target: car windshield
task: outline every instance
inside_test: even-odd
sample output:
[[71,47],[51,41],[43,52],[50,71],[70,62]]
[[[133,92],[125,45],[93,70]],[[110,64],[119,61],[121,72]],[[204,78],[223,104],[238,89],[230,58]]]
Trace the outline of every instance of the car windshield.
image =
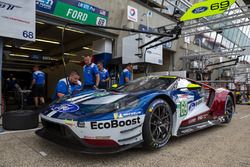
[[158,89],[167,89],[176,79],[176,77],[164,76],[161,77],[157,76],[148,76],[146,77],[142,77],[129,82],[129,83],[119,87],[116,90],[120,92],[136,92],[145,90]]

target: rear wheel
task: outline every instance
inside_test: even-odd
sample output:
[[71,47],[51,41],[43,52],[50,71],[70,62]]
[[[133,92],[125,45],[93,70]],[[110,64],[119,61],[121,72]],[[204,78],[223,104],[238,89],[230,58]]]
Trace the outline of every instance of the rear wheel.
[[146,148],[151,149],[153,150],[158,149],[166,145],[168,142],[171,136],[172,128],[172,113],[171,109],[169,105],[165,100],[161,99],[155,99],[150,105],[147,111],[143,127],[143,134],[144,144]]
[[231,96],[227,96],[227,98],[225,106],[225,119],[224,123],[229,123],[231,121],[234,111],[234,104],[233,100]]

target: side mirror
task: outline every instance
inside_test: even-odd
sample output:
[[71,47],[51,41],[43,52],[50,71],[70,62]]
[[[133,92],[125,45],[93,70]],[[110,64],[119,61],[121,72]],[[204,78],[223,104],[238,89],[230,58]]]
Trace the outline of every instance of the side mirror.
[[114,89],[118,88],[118,84],[113,84],[112,87]]
[[201,86],[197,84],[188,84],[187,89],[190,90],[197,90],[201,89]]

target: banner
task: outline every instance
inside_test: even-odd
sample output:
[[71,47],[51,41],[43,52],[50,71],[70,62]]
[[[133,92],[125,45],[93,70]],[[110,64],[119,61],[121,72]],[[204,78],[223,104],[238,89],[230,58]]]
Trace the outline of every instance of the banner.
[[0,24],[1,22],[0,31],[0,36],[18,39],[31,41],[35,41],[36,37],[34,36],[36,35],[35,30],[35,15],[36,17],[35,10],[35,1],[33,0],[0,0]]
[[236,0],[208,0],[206,1],[200,2],[195,4],[190,8],[188,10],[181,18],[181,21],[185,21],[195,19],[204,17],[211,16],[224,13],[231,5],[235,3]]
[[96,7],[89,4],[85,3],[80,0],[36,0],[36,6],[37,10],[42,12],[47,13],[66,19],[80,23],[85,24],[95,25],[102,26],[106,26],[107,24],[109,11],[104,10]]

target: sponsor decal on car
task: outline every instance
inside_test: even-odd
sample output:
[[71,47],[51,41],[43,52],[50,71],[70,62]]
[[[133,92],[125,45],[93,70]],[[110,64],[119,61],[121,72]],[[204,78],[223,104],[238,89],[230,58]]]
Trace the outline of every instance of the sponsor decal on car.
[[123,118],[123,115],[120,113],[114,113],[114,119],[119,119]]
[[101,97],[111,94],[107,92],[102,92],[94,94],[95,97]]
[[75,127],[75,122],[72,120],[64,120],[64,124],[70,126],[71,127]]
[[195,102],[192,102],[189,106],[189,111],[193,111],[196,105]]
[[196,122],[196,118],[192,118],[194,119],[190,119],[188,122],[188,124],[191,124]]
[[187,115],[188,113],[188,105],[187,101],[181,101],[179,105],[180,109],[180,117],[183,117]]
[[79,110],[79,106],[75,104],[70,103],[66,103],[64,104],[56,104],[52,106],[51,105],[51,110],[59,112],[63,112],[68,113],[74,112]]
[[77,123],[77,127],[81,128],[85,128],[86,124],[85,126],[85,122],[78,121]]
[[93,139],[102,140],[106,140],[111,138],[111,136],[85,136],[82,138],[87,139]]
[[202,120],[207,118],[208,116],[207,112],[206,114],[201,115],[197,117],[198,120]]
[[115,128],[129,126],[137,124],[141,124],[140,117],[138,117],[136,118],[124,120],[112,120],[104,122],[93,121],[90,123],[91,127],[91,129],[106,129]]
[[188,110],[190,111],[190,112],[194,110],[196,106],[200,105],[203,101],[204,103],[204,98],[202,98],[189,104]]
[[204,100],[202,97],[201,100],[200,98],[197,102],[196,100],[196,106],[200,105]]
[[120,112],[116,113],[118,112],[114,113],[114,119],[119,119],[129,117],[140,115],[142,114],[142,112],[140,109],[139,111],[125,112]]

